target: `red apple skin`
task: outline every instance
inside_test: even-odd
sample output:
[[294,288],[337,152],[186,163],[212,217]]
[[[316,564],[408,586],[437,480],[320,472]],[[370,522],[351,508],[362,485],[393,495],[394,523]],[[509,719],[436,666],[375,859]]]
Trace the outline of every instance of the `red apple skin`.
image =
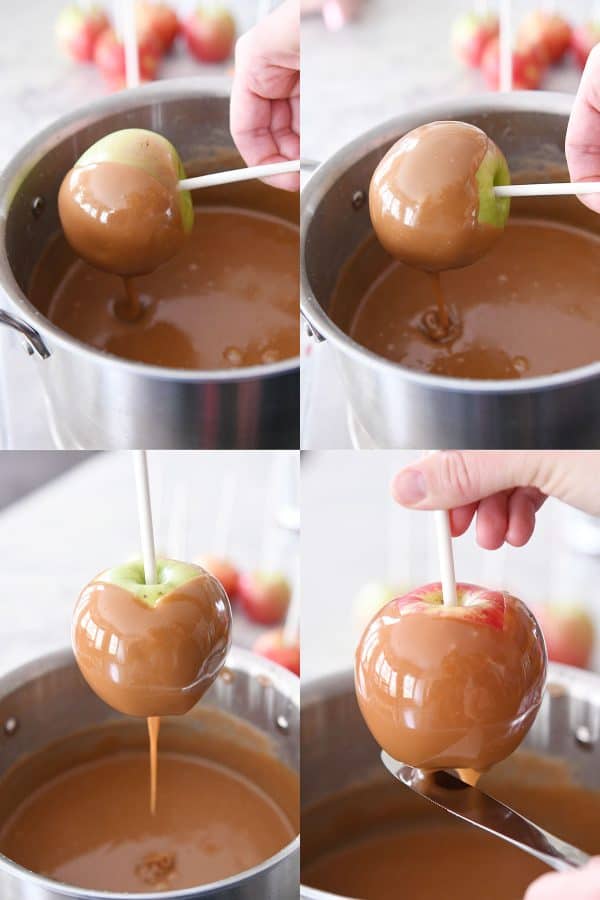
[[64,7],[56,23],[56,33],[59,44],[64,54],[77,62],[93,62],[96,44],[101,34],[111,26],[104,10],[93,6],[88,12],[76,6]]
[[571,44],[571,48],[577,64],[582,71],[585,66],[589,55],[594,46],[600,42],[600,22],[595,22],[591,21],[573,29]]
[[491,40],[498,37],[499,31],[499,21],[497,16],[490,13],[482,15],[472,12],[460,16],[455,22],[452,29],[452,46],[455,57],[463,64],[473,68],[478,68],[481,63],[482,56],[487,45]]
[[189,51],[199,61],[209,63],[217,63],[222,62],[230,58],[232,54],[236,36],[236,25],[231,13],[224,8],[208,9],[198,6],[195,11],[183,22],[183,31]]
[[410,615],[416,612],[439,616],[458,616],[474,624],[487,625],[501,631],[504,624],[506,601],[503,592],[490,590],[468,583],[456,583],[457,593],[460,603],[455,607],[443,606],[441,584],[437,582],[422,586],[393,601],[401,616]]
[[198,564],[212,575],[221,583],[231,602],[237,598],[240,574],[237,568],[224,558],[211,555],[206,555],[198,559]]
[[168,53],[172,48],[181,28],[181,24],[175,11],[165,3],[152,3],[145,0],[139,0],[136,6],[136,16],[138,31],[144,35],[150,34],[158,43],[161,49],[161,53]]
[[[512,53],[512,72],[513,90],[528,90],[537,89],[540,85],[546,68],[533,53],[525,54],[517,51]],[[499,44],[496,39],[489,43],[484,52],[482,60],[481,69],[487,86],[492,90],[498,90],[500,83],[500,61]]]
[[569,22],[557,13],[552,13],[541,10],[534,10],[525,17],[517,33],[517,50],[527,55],[532,51],[542,63],[553,64],[560,62],[571,45],[572,35],[572,30]]
[[583,607],[574,605],[562,605],[549,603],[536,605],[531,607],[539,623],[545,638],[548,656],[552,661],[585,669],[590,668],[595,641],[595,630],[593,621],[588,613]]
[[[123,45],[112,29],[108,29],[100,37],[97,43],[94,58],[96,64],[109,87],[114,90],[124,87],[126,82],[125,50]],[[159,63],[159,57],[156,52],[156,46],[149,47],[144,43],[139,44],[139,55],[140,77],[142,81],[152,81],[156,75]]]
[[260,624],[269,625],[276,625],[282,622],[287,611],[291,595],[291,591],[289,583],[285,577],[279,573],[256,571],[239,575],[238,596],[243,609],[251,620]]
[[282,666],[295,674],[300,677],[300,646],[298,641],[292,644],[285,644],[283,636],[283,629],[274,629],[265,632],[257,639],[252,648],[254,652]]

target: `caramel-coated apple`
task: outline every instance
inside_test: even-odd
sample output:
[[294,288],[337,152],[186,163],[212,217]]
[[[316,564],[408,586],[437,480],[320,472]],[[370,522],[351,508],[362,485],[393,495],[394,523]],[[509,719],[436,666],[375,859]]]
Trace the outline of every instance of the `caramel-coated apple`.
[[65,177],[60,188],[58,202],[61,222],[66,238],[78,255],[97,268],[126,277],[133,277],[151,272],[178,252],[193,227],[194,211],[190,192],[178,190],[179,181],[186,176],[179,154],[168,140],[155,132],[142,129],[126,129],[109,134],[90,147],[79,159]]
[[391,147],[376,168],[370,184],[369,203],[372,225],[381,244],[392,256],[413,267],[435,272],[469,265],[486,253],[502,234],[509,212],[509,199],[495,197],[494,186],[510,184],[508,165],[501,151],[481,129],[463,122],[439,121],[421,126],[407,133]]
[[82,590],[76,605],[72,626],[72,641],[76,660],[83,676],[95,693],[109,705],[125,714],[144,717],[183,714],[193,707],[215,680],[224,663],[231,641],[231,611],[227,596],[220,583],[200,566],[160,558],[157,562],[157,583],[146,584],[142,562],[129,562],[100,573]]
[[424,770],[450,768],[483,771],[510,755],[522,741],[534,720],[541,702],[546,672],[546,653],[542,633],[532,613],[520,600],[510,594],[463,583],[457,584],[457,606],[443,606],[441,585],[434,582],[392,601],[376,614],[362,636],[355,657],[355,685],[359,706],[367,725],[379,745],[396,760]]

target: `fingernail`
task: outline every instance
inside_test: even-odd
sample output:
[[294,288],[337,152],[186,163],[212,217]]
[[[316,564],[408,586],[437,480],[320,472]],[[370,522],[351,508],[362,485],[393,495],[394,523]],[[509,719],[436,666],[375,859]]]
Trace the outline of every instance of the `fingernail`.
[[424,477],[421,471],[409,468],[402,471],[394,478],[393,491],[395,499],[400,503],[404,505],[411,506],[416,504],[426,498],[426,486]]

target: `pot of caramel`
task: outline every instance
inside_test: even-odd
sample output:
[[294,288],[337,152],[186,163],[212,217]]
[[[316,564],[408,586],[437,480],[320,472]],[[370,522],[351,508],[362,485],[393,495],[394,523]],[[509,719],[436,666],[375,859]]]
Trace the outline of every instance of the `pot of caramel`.
[[[275,781],[283,764],[286,775],[273,794],[293,825],[294,838],[270,858],[234,876],[185,889],[126,893],[75,887],[27,870],[0,853],[0,895],[15,900],[73,898],[80,900],[188,900],[207,897],[225,900],[264,900],[270,898],[293,900],[298,897],[299,867],[298,794],[296,775],[299,770],[299,680],[286,670],[246,650],[234,647],[228,655],[227,664],[201,702],[185,717],[164,717],[161,725],[158,786],[160,803],[160,753],[199,755],[220,765],[227,766],[260,785],[260,767]],[[130,751],[147,754],[147,734],[144,720],[123,716],[102,702],[84,682],[70,648],[37,658],[0,678],[0,820],[5,823],[15,805],[23,803],[28,794],[74,766],[108,753]]]
[[[205,347],[204,362],[193,367],[194,344],[184,326],[180,330],[158,317],[154,337],[170,360],[155,362],[144,332],[134,347],[118,348],[123,335],[111,335],[115,349],[111,352],[73,335],[64,321],[57,325],[51,314],[53,272],[45,265],[42,278],[35,278],[51,244],[61,236],[57,199],[62,179],[84,151],[105,134],[125,128],[147,128],[161,133],[177,148],[189,176],[243,165],[230,137],[228,84],[221,78],[169,80],[118,93],[64,116],[27,143],[0,175],[0,307],[0,322],[19,332],[31,357],[31,379],[42,384],[55,443],[62,448],[104,447],[109,448],[297,448],[299,439],[299,366],[297,342],[290,337],[291,297],[286,295],[286,344],[276,352],[257,353],[240,364],[239,348],[227,348],[225,315],[203,313],[202,335],[219,331],[224,364],[212,364],[214,347]],[[196,191],[195,203],[251,208],[265,220],[285,220],[285,227],[297,229],[298,196],[257,183],[240,184],[226,199]],[[278,288],[266,286],[260,316],[268,314]],[[102,297],[90,295],[82,281],[81,303],[102,301]],[[276,308],[271,323],[275,341],[280,340]],[[294,253],[294,292],[297,281],[297,258]],[[160,276],[156,292],[163,290],[165,275]],[[248,310],[248,326],[258,328]],[[293,313],[293,329],[297,329],[297,315]]]
[[[380,750],[367,728],[358,707],[351,669],[315,679],[302,686],[301,741],[301,826],[302,839],[301,900],[381,900],[405,895],[417,900],[441,896],[463,900],[484,897],[521,900],[526,886],[547,868],[528,855],[452,817],[399,783],[382,767]],[[599,854],[600,792],[600,675],[550,662],[544,695],[539,713],[521,747],[506,760],[482,775],[481,788],[507,803],[543,827],[594,854]]]
[[[446,352],[454,357],[454,346],[422,344],[411,316],[424,313],[434,297],[425,273],[403,267],[413,275],[400,281],[386,275],[395,264],[374,237],[369,212],[369,186],[373,172],[390,147],[403,135],[422,124],[439,120],[459,120],[478,126],[500,147],[507,159],[513,183],[568,180],[563,143],[573,97],[551,92],[515,92],[454,100],[414,110],[381,124],[342,148],[317,168],[302,193],[301,308],[308,330],[317,341],[326,341],[338,364],[357,443],[368,447],[391,448],[416,447],[472,448],[590,447],[600,442],[600,416],[595,399],[600,386],[600,351],[595,338],[585,343],[600,326],[600,308],[595,300],[593,268],[600,253],[600,219],[575,198],[535,198],[524,203],[513,201],[505,238],[521,245],[516,225],[542,221],[565,230],[554,233],[560,251],[563,233],[590,239],[588,245],[579,248],[590,268],[589,303],[578,311],[579,338],[570,329],[576,325],[571,308],[582,306],[578,285],[579,261],[567,248],[556,279],[562,292],[561,327],[540,309],[548,298],[527,280],[527,252],[523,250],[521,313],[496,324],[492,308],[485,324],[486,334],[507,345],[495,354],[478,348],[486,373],[469,373],[469,334],[464,331],[460,359],[451,367],[444,362]],[[466,313],[484,299],[488,282],[472,279],[467,268],[441,274],[450,290],[450,303],[467,327]],[[400,348],[397,340],[400,330],[416,335],[413,345]],[[542,341],[556,351],[556,360],[535,353]],[[494,251],[471,268],[487,274]],[[365,302],[378,295],[377,314],[368,319]],[[462,279],[470,277],[475,297],[468,298]],[[526,354],[511,344],[523,344],[530,323]],[[431,365],[432,354],[438,354],[444,365]],[[402,320],[404,296],[411,311]],[[558,255],[548,244],[547,261]],[[542,245],[537,259],[544,270]],[[386,300],[382,294],[386,282],[389,288]]]

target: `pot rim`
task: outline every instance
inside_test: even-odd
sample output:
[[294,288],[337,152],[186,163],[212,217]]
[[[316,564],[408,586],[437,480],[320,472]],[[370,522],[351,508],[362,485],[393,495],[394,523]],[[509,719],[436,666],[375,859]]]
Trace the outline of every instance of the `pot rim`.
[[[301,835],[297,835],[277,853],[257,865],[238,874],[209,884],[173,891],[134,893],[89,890],[60,882],[35,873],[19,865],[0,852],[0,870],[27,883],[51,892],[53,896],[58,892],[75,900],[193,900],[198,897],[208,897],[216,895],[224,889],[242,884],[274,867],[288,857],[299,851]],[[299,712],[300,696],[299,679],[285,668],[244,648],[232,647],[227,656],[226,665],[234,669],[238,668],[250,674],[259,669],[259,674],[267,675]],[[59,668],[76,665],[71,646],[65,647],[29,661],[0,677],[0,697],[10,694],[26,682]]]
[[75,134],[83,125],[88,126],[101,121],[105,116],[146,106],[150,103],[207,96],[228,99],[230,92],[230,78],[221,76],[211,76],[200,78],[172,78],[121,91],[88,104],[62,116],[29,139],[0,172],[0,287],[4,292],[8,301],[49,344],[50,357],[57,346],[64,350],[78,353],[93,363],[109,362],[125,373],[152,378],[159,381],[206,382],[239,382],[278,376],[299,370],[299,356],[265,365],[254,365],[238,369],[210,370],[169,368],[128,360],[93,347],[64,332],[47,319],[29,300],[15,280],[6,251],[6,223],[12,201],[22,179],[57,143]]
[[[589,696],[589,691],[598,690],[600,683],[600,673],[548,661],[545,691],[551,683],[567,690],[570,695],[578,698],[582,695]],[[354,681],[354,670],[345,666],[322,676],[314,676],[302,684],[302,701],[303,709],[324,695],[331,696],[353,689]],[[360,900],[349,896],[335,894],[305,885],[300,881],[300,900]],[[587,691],[582,690],[587,686]]]
[[401,114],[388,119],[358,136],[338,150],[317,168],[302,191],[302,229],[300,263],[300,279],[301,311],[309,327],[318,337],[331,341],[335,348],[358,363],[379,371],[402,375],[403,379],[425,388],[471,394],[521,394],[565,387],[600,376],[600,361],[554,374],[518,379],[470,379],[436,375],[412,369],[382,357],[357,342],[336,325],[313,295],[307,274],[306,257],[306,238],[313,218],[324,196],[334,185],[343,171],[363,157],[368,151],[424,122],[448,118],[448,110],[458,109],[465,115],[512,111],[538,113],[551,113],[568,117],[575,97],[571,94],[549,91],[516,91],[509,93],[476,94],[468,97],[452,97],[422,106],[413,106]]

